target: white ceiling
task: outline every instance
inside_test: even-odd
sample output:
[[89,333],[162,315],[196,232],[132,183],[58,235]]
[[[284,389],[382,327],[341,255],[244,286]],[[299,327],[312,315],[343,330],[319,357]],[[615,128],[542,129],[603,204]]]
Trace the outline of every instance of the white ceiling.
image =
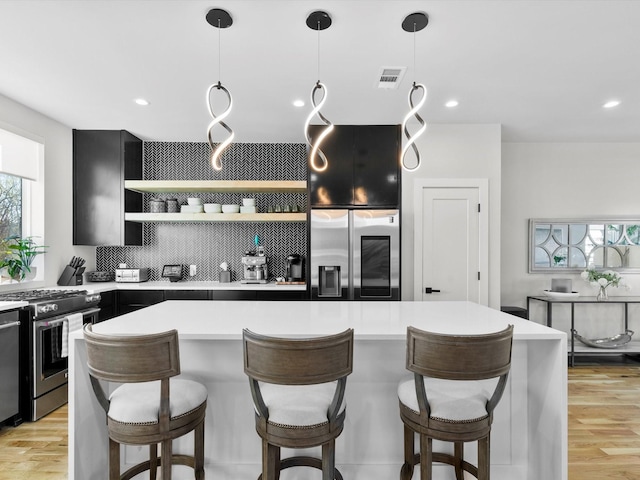
[[[233,94],[234,108],[228,120],[239,142],[304,142],[303,122],[311,108],[308,98],[318,75],[318,37],[320,44],[320,78],[330,91],[323,113],[335,124],[400,124],[407,107],[407,94],[413,79],[426,84],[430,95],[422,112],[427,123],[502,124],[504,142],[640,142],[640,27],[640,1],[623,0],[451,0],[429,1],[399,0],[205,0],[157,1],[145,0],[0,0],[0,93],[76,129],[126,129],[146,140],[181,141],[205,141],[209,118],[204,97],[208,85],[218,81],[218,35],[221,39],[221,80]],[[377,76],[382,66],[405,66],[409,68],[398,91],[375,89]],[[401,30],[402,18],[415,11],[425,11],[431,19],[428,28],[414,35]],[[205,22],[205,14],[213,7],[228,9],[234,20],[233,27],[219,31]],[[334,25],[319,34],[304,24],[309,13],[322,8],[330,13]],[[602,109],[602,103],[615,98],[622,102],[618,108]],[[135,106],[132,99],[143,96],[152,103],[146,107]],[[295,98],[303,98],[307,104],[303,109],[291,106]],[[461,103],[454,109],[443,107],[453,97]],[[416,44],[416,69],[413,65],[413,40]]]

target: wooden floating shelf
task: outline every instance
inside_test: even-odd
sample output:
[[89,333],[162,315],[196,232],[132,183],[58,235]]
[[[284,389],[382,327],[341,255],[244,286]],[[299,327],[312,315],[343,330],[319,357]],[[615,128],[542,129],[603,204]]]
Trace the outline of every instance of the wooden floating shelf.
[[257,213],[253,214],[211,213],[125,213],[125,220],[135,222],[169,222],[173,223],[190,222],[289,222],[304,222],[308,219],[306,213]]
[[172,180],[125,180],[125,189],[136,191],[142,193],[177,193],[200,192],[241,193],[306,193],[307,189],[307,181],[260,181],[238,180],[227,181],[223,180],[184,181]]

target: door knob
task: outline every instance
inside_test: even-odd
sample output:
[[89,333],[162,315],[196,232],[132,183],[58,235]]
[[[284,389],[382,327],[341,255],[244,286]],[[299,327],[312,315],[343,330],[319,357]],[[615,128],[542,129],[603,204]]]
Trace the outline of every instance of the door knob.
[[434,289],[430,287],[426,287],[425,289],[425,293],[428,294],[434,293],[438,293],[441,291],[438,289]]

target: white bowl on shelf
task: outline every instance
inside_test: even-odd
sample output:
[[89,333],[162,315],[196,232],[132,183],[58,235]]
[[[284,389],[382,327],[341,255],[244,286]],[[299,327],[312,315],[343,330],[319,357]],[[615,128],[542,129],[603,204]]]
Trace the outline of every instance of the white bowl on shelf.
[[222,212],[225,213],[239,213],[240,211],[240,206],[236,204],[224,204],[226,205],[222,205]]
[[193,206],[197,206],[202,205],[202,201],[200,198],[192,197],[191,197],[187,199],[187,201],[188,205]]
[[207,213],[221,213],[222,209],[221,204],[213,203],[205,203],[204,206],[204,212]]
[[242,201],[243,206],[247,207],[254,206],[255,206],[255,199],[253,198],[243,198]]
[[181,213],[203,213],[203,206],[201,205],[181,205]]

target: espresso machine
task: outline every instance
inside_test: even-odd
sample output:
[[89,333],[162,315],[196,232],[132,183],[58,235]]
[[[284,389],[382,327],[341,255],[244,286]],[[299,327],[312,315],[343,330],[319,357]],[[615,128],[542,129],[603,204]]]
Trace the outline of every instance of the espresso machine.
[[267,257],[263,255],[252,255],[248,252],[240,259],[243,266],[243,278],[239,283],[268,283],[268,272]]

